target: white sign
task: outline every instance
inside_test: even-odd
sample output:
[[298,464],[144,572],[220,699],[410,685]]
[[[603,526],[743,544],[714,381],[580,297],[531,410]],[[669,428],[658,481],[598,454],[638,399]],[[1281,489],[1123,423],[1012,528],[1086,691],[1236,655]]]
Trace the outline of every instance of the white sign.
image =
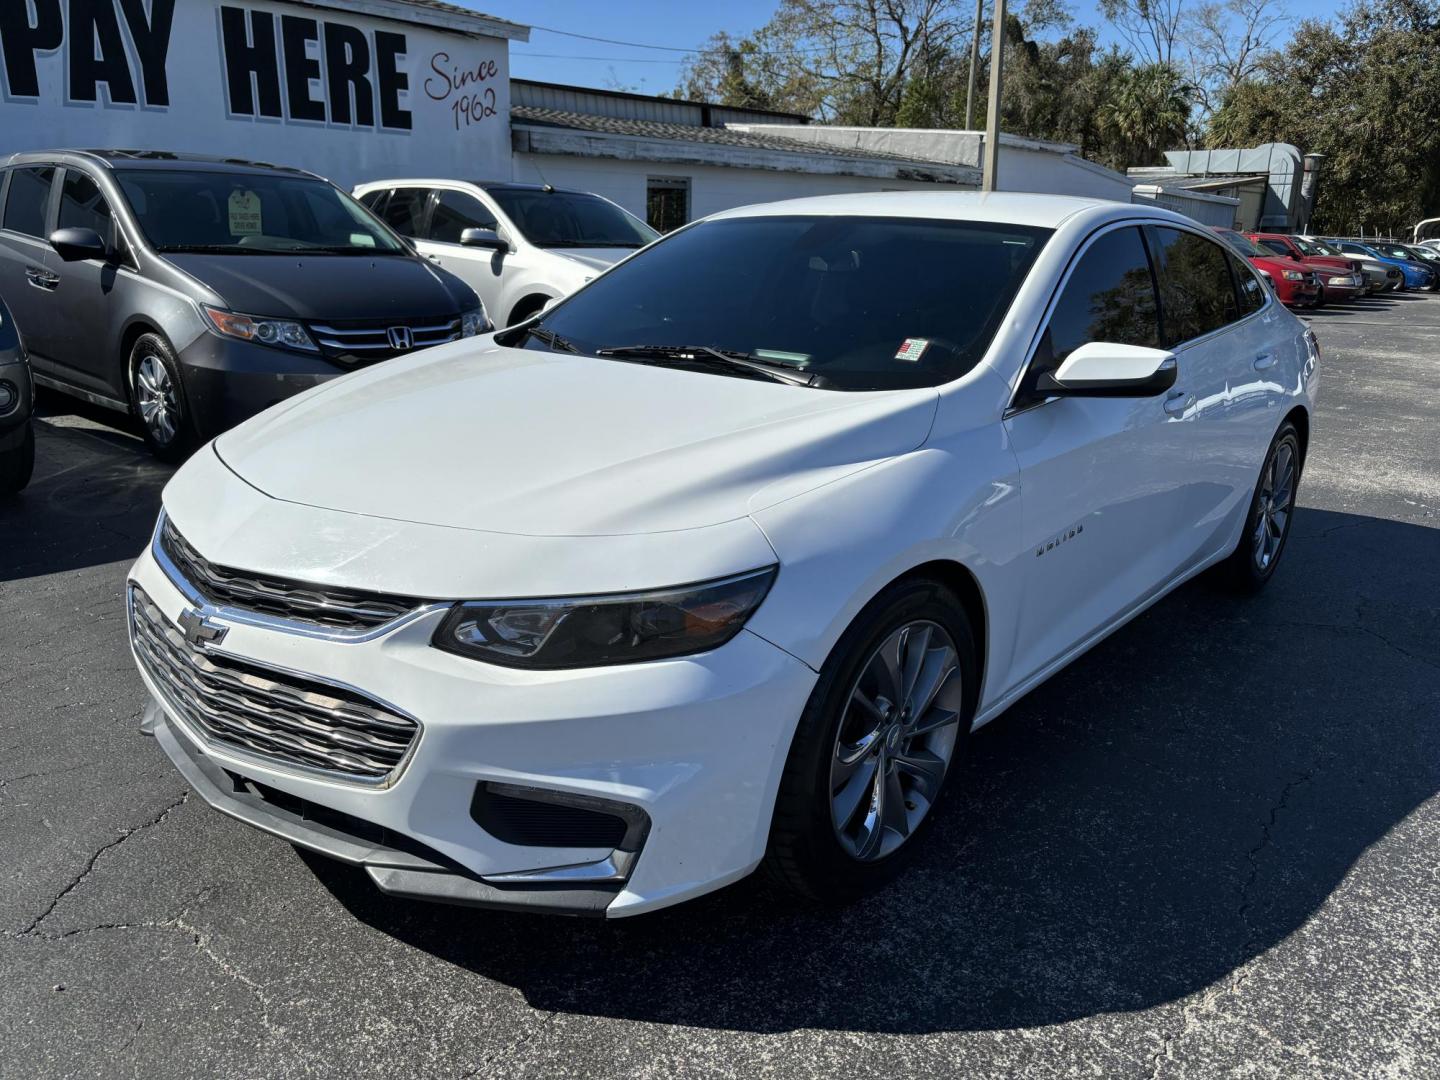
[[502,38],[477,37],[300,3],[195,0],[0,0],[0,154],[29,149],[95,147],[191,152],[293,165],[320,173],[345,186],[381,177],[423,176],[510,179],[508,46]]

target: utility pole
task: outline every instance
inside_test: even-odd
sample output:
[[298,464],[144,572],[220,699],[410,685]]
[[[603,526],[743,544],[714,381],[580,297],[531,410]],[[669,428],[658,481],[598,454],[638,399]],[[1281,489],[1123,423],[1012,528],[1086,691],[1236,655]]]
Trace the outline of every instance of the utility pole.
[[975,124],[973,106],[977,84],[980,50],[980,42],[983,29],[983,12],[984,0],[976,0],[976,10],[970,55],[969,72],[966,105],[966,130],[974,130]]
[[996,191],[1000,135],[1000,110],[1003,79],[1003,56],[1005,33],[1006,0],[995,0],[991,42],[987,123],[982,166],[982,192]]

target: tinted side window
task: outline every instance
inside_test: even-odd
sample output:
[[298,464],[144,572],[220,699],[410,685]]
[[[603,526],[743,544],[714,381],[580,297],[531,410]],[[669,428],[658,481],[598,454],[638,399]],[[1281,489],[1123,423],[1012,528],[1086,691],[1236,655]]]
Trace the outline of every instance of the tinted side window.
[[57,228],[85,228],[93,230],[103,239],[110,239],[112,223],[111,211],[96,182],[86,174],[72,168],[66,171],[62,189]]
[[52,167],[26,167],[13,170],[3,218],[3,228],[39,238],[44,236],[45,216],[52,184],[56,170]]
[[428,189],[413,188],[395,189],[383,210],[383,220],[398,233],[408,238],[419,238],[422,234],[425,208],[429,193]]
[[1266,302],[1266,287],[1253,270],[1245,261],[1234,255],[1227,254],[1230,259],[1235,279],[1239,286],[1240,301],[1242,314],[1247,315],[1261,309]]
[[433,208],[429,229],[429,239],[436,242],[459,244],[462,232],[467,228],[496,229],[496,218],[478,199],[466,193],[449,190],[437,191],[437,198]]
[[1221,328],[1239,317],[1236,292],[1226,251],[1218,243],[1197,234],[1161,226],[1155,230],[1162,252],[1161,275],[1161,293],[1164,311],[1164,339],[1167,347],[1180,344]]
[[1093,242],[1076,264],[1052,314],[1026,377],[1022,393],[1032,392],[1039,375],[1053,372],[1078,346],[1097,341],[1157,348],[1160,340],[1154,282],[1144,240],[1138,227],[1126,227],[1106,233]]

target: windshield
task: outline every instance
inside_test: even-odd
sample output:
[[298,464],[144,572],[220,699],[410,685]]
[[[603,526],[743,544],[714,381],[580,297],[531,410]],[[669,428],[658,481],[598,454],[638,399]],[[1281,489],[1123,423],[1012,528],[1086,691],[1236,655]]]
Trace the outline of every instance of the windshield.
[[496,187],[486,191],[529,242],[540,247],[621,248],[639,248],[658,238],[657,232],[613,203],[592,194]]
[[323,180],[296,176],[200,171],[120,170],[115,174],[147,240],[160,252],[211,252],[227,254],[293,253],[347,255],[403,254],[409,251],[400,240],[358,203]]
[[1236,250],[1247,257],[1277,258],[1277,253],[1262,249],[1248,238],[1238,233],[1227,230],[1219,230],[1219,235]]
[[1397,245],[1383,245],[1377,245],[1379,251],[1387,258],[1403,260],[1413,260],[1414,256],[1405,248]]
[[1409,245],[1406,249],[1411,253],[1411,257],[1418,260],[1431,261],[1440,261],[1440,254],[1431,249]]
[[1343,256],[1345,254],[1332,245],[1318,241],[1297,241],[1307,253],[1312,253],[1327,256]]
[[934,386],[961,377],[979,361],[1051,231],[1027,226],[903,218],[768,216],[704,222],[673,234],[650,250],[616,267],[542,317],[539,327],[549,334],[525,338],[526,348],[555,347],[555,336],[581,352],[637,346],[710,347],[821,377],[827,387],[852,390]]

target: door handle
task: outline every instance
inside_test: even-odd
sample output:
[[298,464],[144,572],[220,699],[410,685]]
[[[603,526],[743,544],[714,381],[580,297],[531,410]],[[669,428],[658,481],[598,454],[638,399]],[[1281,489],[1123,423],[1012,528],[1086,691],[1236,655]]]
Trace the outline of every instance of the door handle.
[[1169,416],[1182,417],[1195,403],[1195,396],[1184,390],[1171,391],[1164,403],[1164,410]]
[[1253,365],[1256,370],[1265,370],[1273,366],[1276,361],[1275,353],[1263,353],[1256,356]]
[[47,291],[51,291],[58,287],[60,280],[59,276],[43,268],[27,267],[25,273],[29,284],[37,288]]

